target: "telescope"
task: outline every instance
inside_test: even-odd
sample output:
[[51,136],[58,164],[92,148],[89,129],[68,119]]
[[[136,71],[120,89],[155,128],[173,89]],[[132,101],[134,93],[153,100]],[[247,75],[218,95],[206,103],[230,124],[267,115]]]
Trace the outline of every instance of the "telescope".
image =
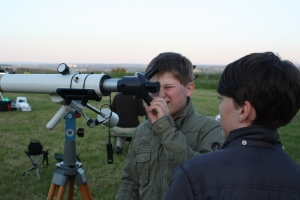
[[[111,94],[111,92],[120,92],[126,95],[130,95],[135,96],[136,99],[142,99],[149,105],[152,100],[151,96],[147,93],[154,93],[160,90],[160,82],[151,82],[149,81],[158,71],[154,65],[144,74],[137,72],[132,76],[125,76],[122,78],[112,78],[106,74],[82,74],[75,70],[71,70],[65,63],[61,63],[58,67],[57,70],[59,74],[0,74],[0,92],[23,93],[28,93],[49,94],[52,101],[63,106],[61,108],[54,116],[47,125],[47,129],[53,129],[59,121],[69,110],[83,115],[87,120],[90,127],[102,123],[111,127],[115,126],[118,122],[118,116],[114,113],[106,110],[100,111],[88,104],[88,100],[100,101],[103,96],[107,96]],[[86,116],[83,112],[83,107],[85,106],[98,114],[97,119],[93,121]]]
[[[119,119],[117,114],[106,108],[98,110],[88,103],[89,100],[101,101],[102,96],[107,96],[114,92],[120,92],[126,95],[131,95],[138,99],[143,99],[149,105],[152,99],[149,93],[154,93],[160,90],[160,82],[148,82],[158,71],[154,65],[144,74],[136,72],[134,76],[126,76],[122,78],[112,78],[108,75],[104,74],[82,74],[75,70],[71,70],[65,63],[61,63],[57,68],[58,74],[0,74],[0,92],[49,94],[52,101],[62,106],[45,127],[52,130],[63,117],[66,121],[65,132],[65,140],[63,161],[56,164],[56,172],[54,173],[47,199],[52,199],[57,188],[57,199],[61,199],[67,182],[71,180],[69,190],[74,189],[74,184],[75,178],[83,197],[92,196],[87,183],[87,179],[83,169],[81,168],[82,164],[76,161],[76,144],[75,135],[83,136],[84,132],[83,128],[79,128],[76,132],[76,119],[82,115],[87,120],[87,124],[91,129],[97,125],[103,124],[108,127],[113,127],[117,125]],[[109,136],[109,141],[107,145],[107,158],[108,164],[113,164],[113,151]],[[98,114],[96,119],[90,119],[83,111],[84,106]],[[70,196],[74,192],[69,192]]]
[[[71,70],[65,63],[61,63],[57,69],[58,74],[0,74],[0,92],[23,93],[49,94],[52,101],[62,106],[45,127],[52,130],[62,118],[66,119],[65,137],[64,158],[63,162],[56,165],[58,171],[61,170],[66,171],[66,174],[71,175],[80,174],[82,177],[81,163],[76,162],[76,156],[75,133],[79,136],[83,136],[84,132],[82,127],[75,132],[76,119],[82,115],[87,121],[87,125],[91,128],[101,124],[111,128],[117,125],[119,119],[117,114],[106,108],[98,110],[88,103],[89,100],[101,101],[102,96],[107,96],[114,92],[120,92],[126,95],[131,95],[138,99],[143,99],[149,105],[153,98],[148,94],[160,91],[160,82],[151,82],[149,81],[158,71],[154,65],[144,74],[137,72],[132,76],[125,76],[122,78],[112,78],[108,75],[104,74],[82,74],[75,70]],[[108,164],[112,164],[113,157],[112,147],[109,136],[109,141],[107,145],[107,150]],[[84,106],[98,114],[97,119],[90,119],[83,111]],[[65,178],[61,178],[60,172],[54,176],[53,181],[56,185],[64,185]],[[81,182],[86,182],[82,180]]]

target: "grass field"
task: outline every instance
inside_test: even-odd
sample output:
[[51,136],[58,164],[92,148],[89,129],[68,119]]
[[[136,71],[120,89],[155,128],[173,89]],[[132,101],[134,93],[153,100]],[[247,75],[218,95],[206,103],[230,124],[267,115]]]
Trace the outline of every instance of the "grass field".
[[[65,120],[61,120],[53,130],[47,130],[46,125],[49,121],[60,108],[61,106],[51,101],[49,95],[36,94],[4,93],[4,97],[9,97],[10,101],[18,96],[26,96],[32,108],[32,112],[12,111],[0,112],[0,184],[0,199],[20,199],[37,200],[46,199],[55,169],[55,165],[57,162],[54,157],[54,153],[63,153],[65,134]],[[113,164],[107,164],[106,145],[108,141],[108,133],[109,129],[103,125],[98,126],[94,128],[89,128],[86,124],[86,118],[82,117],[76,120],[76,127],[85,129],[85,137],[76,137],[77,152],[81,160],[83,170],[85,170],[94,199],[109,200],[113,200],[120,184],[120,175],[125,162],[126,155],[128,148],[128,142],[126,143],[124,155],[118,155],[114,154],[114,160]],[[24,177],[21,176],[31,165],[30,161],[24,153],[27,149],[30,139],[36,139],[41,141],[45,150],[49,148],[49,166],[46,168],[40,165],[41,175],[41,179],[37,178],[36,171],[32,171]],[[300,119],[299,113],[289,125],[280,129],[281,139],[285,147],[285,151],[300,165],[300,153],[299,148],[300,138],[298,134]],[[218,114],[218,107],[219,101],[215,90],[205,90],[197,89],[192,97],[196,110],[203,115],[214,117]],[[110,97],[103,97],[101,102],[90,101],[89,103],[98,109],[103,105],[109,103]],[[85,107],[84,112],[91,118],[96,118],[96,114]],[[81,199],[80,193],[77,189],[74,195],[74,199]],[[67,197],[67,189],[65,192],[64,199]]]

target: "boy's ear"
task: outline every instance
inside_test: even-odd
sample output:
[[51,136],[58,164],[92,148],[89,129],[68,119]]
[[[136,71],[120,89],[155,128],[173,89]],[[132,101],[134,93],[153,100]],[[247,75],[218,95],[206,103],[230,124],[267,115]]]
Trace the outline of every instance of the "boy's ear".
[[193,94],[195,86],[194,82],[192,82],[188,84],[187,89],[188,89],[187,93],[187,97],[189,97]]
[[254,108],[249,101],[245,101],[243,106],[239,108],[239,122],[244,123],[248,125],[251,125],[253,120],[255,120],[256,116],[256,112]]

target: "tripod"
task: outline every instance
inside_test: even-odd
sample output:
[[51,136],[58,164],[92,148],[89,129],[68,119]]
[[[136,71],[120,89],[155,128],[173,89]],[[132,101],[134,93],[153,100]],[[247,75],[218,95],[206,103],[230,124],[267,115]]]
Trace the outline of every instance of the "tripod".
[[93,198],[89,186],[87,182],[87,178],[84,171],[81,167],[83,167],[81,163],[76,161],[76,147],[75,134],[76,117],[73,112],[69,111],[66,115],[66,127],[65,138],[64,153],[64,157],[62,162],[56,164],[56,171],[53,176],[52,182],[50,187],[47,199],[48,200],[54,199],[53,198],[56,193],[56,199],[61,200],[63,196],[67,184],[69,181],[69,186],[68,199],[73,199],[75,179],[78,186],[83,200],[92,200]]

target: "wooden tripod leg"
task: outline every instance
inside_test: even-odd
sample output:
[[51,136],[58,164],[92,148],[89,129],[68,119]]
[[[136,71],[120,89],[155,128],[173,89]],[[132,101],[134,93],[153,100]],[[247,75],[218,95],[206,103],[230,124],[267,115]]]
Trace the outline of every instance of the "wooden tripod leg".
[[74,189],[75,179],[71,179],[69,183],[68,199],[68,200],[72,200],[73,198],[74,193]]
[[47,200],[52,200],[53,199],[56,188],[56,185],[52,183],[51,184],[48,195]]
[[86,183],[84,184],[88,195],[90,200],[93,200],[92,194],[89,187],[88,182],[84,182]]
[[84,184],[80,186],[79,185],[79,189],[83,200],[88,200],[88,196],[86,192],[86,190]]
[[60,186],[58,190],[57,196],[56,200],[62,200],[63,195],[65,190],[65,187],[64,186]]
[[88,186],[86,189],[86,184],[86,183],[79,186],[79,191],[80,189],[81,195],[83,200],[93,200],[93,199],[91,195],[91,191],[90,193]]

